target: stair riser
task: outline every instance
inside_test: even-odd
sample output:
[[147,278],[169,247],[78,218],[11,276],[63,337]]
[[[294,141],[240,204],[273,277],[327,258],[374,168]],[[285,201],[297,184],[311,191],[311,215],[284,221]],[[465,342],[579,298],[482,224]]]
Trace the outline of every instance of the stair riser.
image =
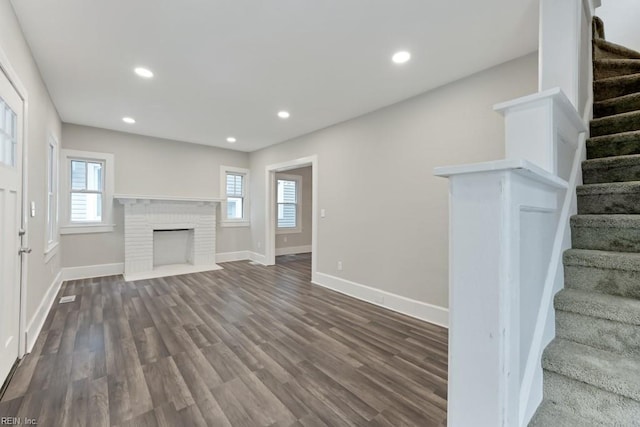
[[624,98],[614,102],[598,103],[594,103],[593,109],[594,113],[594,118],[600,118],[617,114],[640,110],[640,97],[634,97]]
[[615,193],[611,194],[578,195],[578,214],[640,214],[640,193]]
[[596,80],[608,78],[613,77],[617,77],[640,73],[640,63],[638,64],[632,64],[620,66],[606,65],[596,65],[594,72],[594,77]]
[[637,164],[626,164],[619,166],[612,164],[598,168],[591,168],[587,169],[583,168],[583,180],[584,184],[592,184],[614,182],[619,182],[640,181],[640,162]]
[[565,277],[565,286],[569,288],[591,291],[618,296],[640,299],[640,272],[636,271],[600,268],[575,265],[565,265],[564,271]]
[[544,393],[545,399],[561,406],[568,411],[577,415],[597,421],[606,425],[627,426],[637,425],[640,418],[640,402],[633,400],[572,379],[556,373],[544,370]]
[[605,80],[595,81],[593,85],[594,89],[594,102],[597,102],[630,94],[640,92],[640,78],[626,78],[626,79],[610,81],[611,80]]
[[562,338],[604,350],[616,352],[622,354],[627,354],[634,357],[640,357],[640,326],[637,326],[587,315],[558,310],[556,312],[556,336]]
[[636,114],[620,117],[610,117],[592,121],[590,127],[591,137],[595,137],[633,131],[640,130],[640,114]]
[[587,141],[587,158],[591,159],[598,158],[627,155],[640,154],[640,138],[636,139],[622,140],[615,140],[595,141],[591,140]]
[[577,227],[572,225],[572,247],[578,249],[585,249],[624,252],[640,252],[640,229],[636,228],[626,228],[590,226],[581,226]]

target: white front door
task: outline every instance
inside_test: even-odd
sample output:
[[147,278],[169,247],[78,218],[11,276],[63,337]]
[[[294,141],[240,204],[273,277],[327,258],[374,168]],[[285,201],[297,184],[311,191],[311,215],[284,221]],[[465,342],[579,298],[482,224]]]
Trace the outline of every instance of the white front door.
[[23,103],[20,97],[2,70],[0,68],[0,385],[5,381],[13,365],[19,356],[21,267],[21,257],[19,253],[21,246],[20,229],[21,225],[22,183],[22,139]]

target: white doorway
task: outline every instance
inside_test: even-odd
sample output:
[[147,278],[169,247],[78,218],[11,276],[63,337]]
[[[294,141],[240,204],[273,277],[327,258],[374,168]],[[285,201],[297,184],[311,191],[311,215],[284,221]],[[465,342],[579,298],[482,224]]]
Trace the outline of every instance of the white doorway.
[[22,98],[3,69],[0,66],[0,386],[4,383],[16,362],[21,355],[21,309],[22,253],[22,240],[25,234],[22,228],[23,172],[23,143],[24,103]]
[[[278,209],[283,210],[282,204],[278,204],[277,196],[278,192],[277,188],[278,182],[277,175],[286,180],[295,180],[295,176],[291,176],[287,179],[288,172],[307,167],[311,167],[311,204],[312,208],[311,215],[311,263],[312,281],[314,281],[317,269],[317,260],[318,256],[317,245],[318,213],[318,168],[317,155],[311,156],[277,164],[270,165],[266,167],[266,191],[265,222],[266,235],[265,238],[265,253],[266,265],[275,265],[277,252],[276,245],[276,233],[277,227]],[[283,240],[287,232],[280,235]],[[300,218],[295,222],[299,225]]]

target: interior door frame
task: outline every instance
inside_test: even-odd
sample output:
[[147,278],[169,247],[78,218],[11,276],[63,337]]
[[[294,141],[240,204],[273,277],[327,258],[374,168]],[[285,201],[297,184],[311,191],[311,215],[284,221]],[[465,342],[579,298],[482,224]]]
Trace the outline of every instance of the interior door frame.
[[[27,193],[28,187],[28,143],[28,97],[26,88],[22,83],[4,51],[0,46],[0,71],[4,73],[22,101],[22,165],[21,196],[21,222],[20,226],[25,232],[21,240],[22,245],[25,246],[29,239],[28,230],[28,197]],[[27,352],[26,328],[27,322],[26,316],[28,256],[21,256],[20,277],[20,305],[18,358],[22,358]]]
[[284,172],[302,167],[308,166],[312,166],[312,266],[311,270],[312,276],[312,281],[316,281],[317,270],[318,248],[317,240],[318,232],[318,155],[312,155],[310,156],[296,159],[266,166],[265,171],[265,228],[266,232],[265,239],[265,266],[275,265],[276,240],[275,209],[276,195],[275,174],[278,172]]

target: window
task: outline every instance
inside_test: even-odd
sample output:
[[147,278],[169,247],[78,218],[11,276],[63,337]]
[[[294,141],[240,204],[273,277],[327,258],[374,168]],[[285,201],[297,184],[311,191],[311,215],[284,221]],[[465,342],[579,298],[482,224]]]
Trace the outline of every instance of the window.
[[239,220],[243,218],[244,184],[244,176],[236,173],[226,173],[226,186],[227,208],[227,219]]
[[301,232],[300,221],[300,206],[299,202],[300,198],[301,176],[281,175],[277,175],[277,229],[279,233],[290,232]]
[[58,142],[52,135],[49,139],[47,147],[47,222],[45,248],[45,254],[49,254],[58,244],[58,166],[59,162],[58,149]]
[[62,176],[65,183],[63,190],[65,196],[64,205],[64,226],[60,232],[64,233],[83,233],[112,231],[111,214],[113,199],[113,154],[82,152],[72,150],[64,150],[65,166]]
[[17,121],[17,116],[5,102],[0,97],[0,166],[2,165],[15,168],[16,164],[17,128],[16,119]]
[[70,223],[98,223],[102,221],[103,190],[104,190],[103,181],[104,166],[103,162],[73,159],[71,161],[71,168],[70,210],[71,214]]
[[221,225],[229,227],[236,226],[249,226],[249,202],[247,189],[249,181],[249,172],[247,169],[225,166],[221,166],[221,173],[220,177],[221,183],[221,194],[224,199],[222,204],[221,219]]

